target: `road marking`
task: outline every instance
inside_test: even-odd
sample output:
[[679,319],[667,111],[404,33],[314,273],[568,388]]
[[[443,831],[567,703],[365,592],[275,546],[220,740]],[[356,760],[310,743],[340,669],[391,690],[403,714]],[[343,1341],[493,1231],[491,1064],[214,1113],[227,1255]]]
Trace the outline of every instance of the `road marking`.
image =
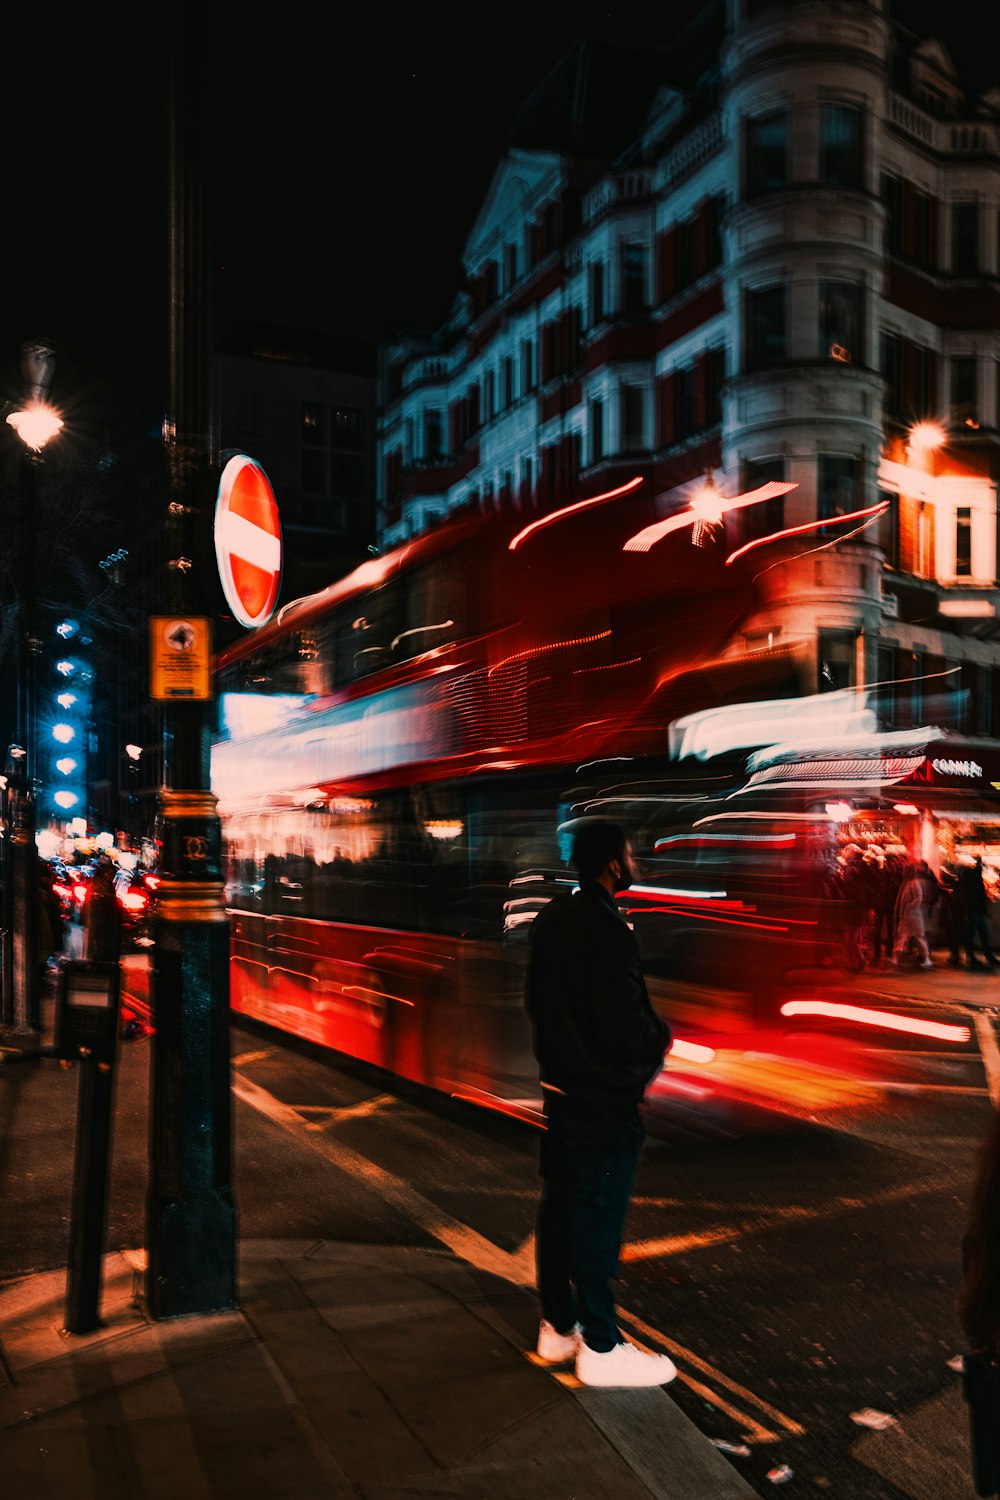
[[[798,1436],[806,1431],[801,1425],[718,1370],[686,1347],[668,1338],[636,1316],[625,1310],[620,1310],[621,1320],[657,1345],[661,1345],[674,1355],[719,1384],[733,1395],[746,1402],[768,1417],[787,1433]],[[737,1409],[689,1375],[679,1370],[678,1377],[686,1384],[741,1423],[746,1425],[748,1440],[759,1442],[776,1440],[779,1434],[766,1428]]]
[[974,1017],[976,1031],[983,1063],[986,1073],[990,1100],[995,1108],[1000,1108],[1000,1048],[988,1014],[978,1010]]
[[241,1066],[268,1058],[274,1055],[275,1049],[267,1049],[265,1050],[253,1051],[241,1054],[231,1059],[231,1063],[233,1067]]
[[305,1121],[307,1128],[313,1130],[320,1130],[349,1120],[366,1117],[380,1112],[387,1107],[400,1103],[398,1097],[390,1094],[379,1094],[354,1105],[342,1106],[298,1105],[292,1106],[299,1115],[313,1117]]
[[[234,1074],[232,1088],[235,1097],[320,1154],[334,1166],[374,1187],[383,1201],[469,1264],[523,1288],[535,1287],[534,1237],[531,1233],[516,1251],[508,1252],[439,1208],[403,1180],[330,1135],[312,1132],[301,1114],[240,1074]],[[742,1396],[761,1411],[771,1414],[787,1432],[804,1430],[686,1348],[668,1339],[622,1308],[622,1320],[673,1350],[707,1377],[731,1393]],[[706,1400],[737,1422],[757,1442],[771,1441],[777,1436],[693,1377],[679,1372],[679,1377]]]
[[666,1257],[691,1252],[780,1228],[792,1220],[816,1222],[865,1208],[880,1206],[926,1193],[938,1192],[953,1186],[953,1180],[941,1178],[913,1186],[907,1185],[872,1196],[864,1200],[838,1199],[824,1208],[813,1210],[797,1206],[791,1206],[757,1218],[701,1232],[630,1242],[622,1247],[621,1260],[626,1262]]

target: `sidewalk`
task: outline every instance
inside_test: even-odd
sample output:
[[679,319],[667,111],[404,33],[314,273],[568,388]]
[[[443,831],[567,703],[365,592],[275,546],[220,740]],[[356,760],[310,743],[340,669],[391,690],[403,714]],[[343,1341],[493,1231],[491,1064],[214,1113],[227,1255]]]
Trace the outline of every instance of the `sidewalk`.
[[154,1323],[143,1313],[138,1256],[116,1254],[105,1257],[101,1330],[77,1338],[62,1332],[64,1272],[33,1274],[0,1290],[0,1467],[4,1500],[175,1500],[427,1500],[454,1497],[481,1500],[735,1500],[755,1493],[663,1391],[588,1391],[532,1363],[525,1353],[534,1340],[536,1311],[528,1294],[465,1265],[447,1252],[403,1247],[253,1242],[241,1245],[240,1311]]
[[[448,1250],[415,1245],[247,1240],[239,1246],[238,1311],[158,1322],[146,1317],[140,1252],[105,1255],[100,1330],[84,1337],[63,1333],[66,1270],[41,1271],[0,1284],[0,1496],[8,1500],[294,1500],[646,1500],[744,1500],[756,1493],[663,1389],[599,1392],[577,1386],[568,1367],[554,1372],[532,1362],[539,1312],[529,1291],[469,1266]],[[36,1098],[51,1063],[26,1062],[4,1069],[9,1098]],[[144,957],[124,964],[123,987],[143,1014],[148,964]],[[371,1193],[371,1222],[377,1222],[376,1187],[357,1183],[360,1212]],[[9,1245],[20,1244],[15,1224],[7,1222]],[[31,1182],[32,1162],[23,1160],[21,1178]],[[57,1122],[55,1140],[73,1147]]]

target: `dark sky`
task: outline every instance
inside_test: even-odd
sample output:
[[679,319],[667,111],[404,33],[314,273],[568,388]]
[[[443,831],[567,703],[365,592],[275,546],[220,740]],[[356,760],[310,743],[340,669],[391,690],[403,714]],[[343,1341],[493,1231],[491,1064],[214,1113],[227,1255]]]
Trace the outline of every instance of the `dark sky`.
[[[325,4],[292,0],[264,9],[222,0],[225,40],[214,65],[226,126],[225,251],[222,275],[227,309],[260,319],[281,319],[352,334],[375,335],[401,323],[426,326],[444,318],[458,283],[458,259],[519,104],[581,31],[635,44],[665,39],[697,9],[697,0],[512,0],[500,8],[443,0],[421,6]],[[4,192],[0,202],[0,380],[11,381],[21,339],[42,331],[58,343],[60,384],[92,382],[97,400],[112,381],[139,408],[150,401],[164,364],[166,255],[162,65],[155,7],[79,9],[65,18],[41,7],[4,46]],[[985,88],[1000,74],[982,32],[982,0],[896,0],[894,11],[916,30],[941,34],[972,87]]]

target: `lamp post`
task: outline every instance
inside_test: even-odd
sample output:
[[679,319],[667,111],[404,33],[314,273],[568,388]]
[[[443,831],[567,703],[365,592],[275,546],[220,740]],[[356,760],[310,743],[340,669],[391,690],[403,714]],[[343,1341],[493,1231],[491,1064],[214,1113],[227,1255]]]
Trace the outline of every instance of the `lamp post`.
[[10,917],[12,921],[10,978],[12,1003],[5,998],[14,1034],[28,1039],[40,1030],[40,1010],[35,961],[37,867],[35,798],[36,744],[35,700],[37,655],[35,579],[36,564],[35,535],[36,474],[45,445],[64,426],[61,418],[46,402],[54,368],[54,347],[45,340],[31,340],[22,346],[22,368],[27,396],[23,407],[5,418],[23,443],[19,471],[20,510],[20,584],[18,678],[18,737],[21,754],[11,759],[15,774],[8,792]]

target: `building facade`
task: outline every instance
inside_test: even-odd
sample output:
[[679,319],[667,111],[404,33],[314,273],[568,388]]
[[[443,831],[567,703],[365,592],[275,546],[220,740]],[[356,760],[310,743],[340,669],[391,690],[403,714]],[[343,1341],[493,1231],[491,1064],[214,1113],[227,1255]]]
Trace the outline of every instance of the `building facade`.
[[[380,546],[390,547],[458,513],[508,512],[513,526],[642,475],[663,517],[685,510],[707,474],[724,502],[774,479],[795,485],[787,494],[725,515],[722,546],[761,542],[760,608],[731,646],[733,653],[793,652],[812,691],[876,685],[883,724],[940,723],[981,735],[1000,732],[997,481],[1000,476],[1000,89],[970,100],[941,44],[909,35],[889,19],[887,0],[732,0],[710,6],[678,46],[631,74],[623,58],[602,73],[595,48],[578,46],[523,111],[515,144],[500,163],[464,250],[465,282],[446,324],[430,335],[406,334],[381,350],[377,474]],[[851,516],[881,504],[875,519]]]

